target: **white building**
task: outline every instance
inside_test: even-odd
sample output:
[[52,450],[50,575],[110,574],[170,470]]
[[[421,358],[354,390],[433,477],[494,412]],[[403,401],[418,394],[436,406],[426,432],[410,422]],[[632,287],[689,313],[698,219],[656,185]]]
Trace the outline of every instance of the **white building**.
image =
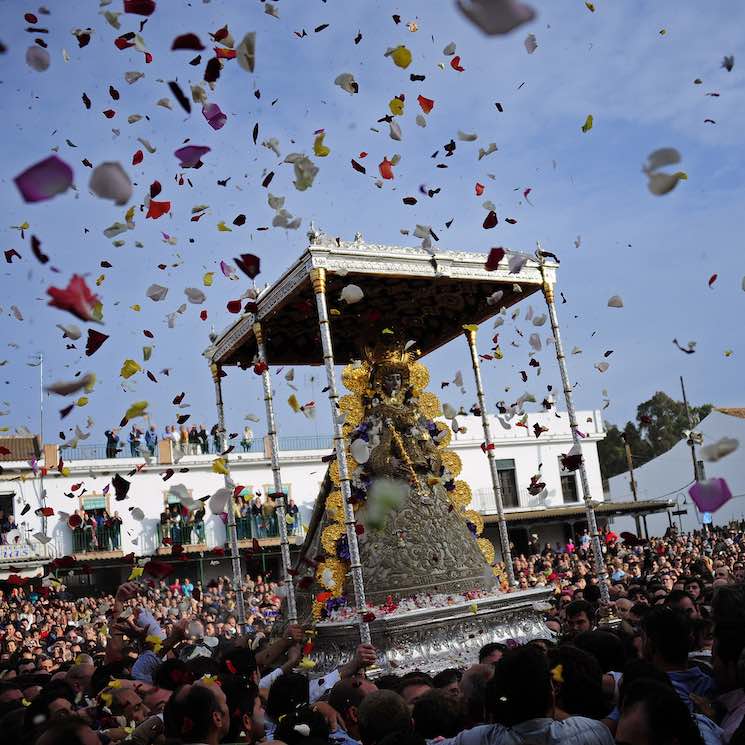
[[[647,521],[650,535],[662,535],[667,527],[673,522],[686,532],[702,528],[703,515],[699,512],[688,493],[694,479],[691,449],[686,440],[681,440],[670,450],[634,470],[638,498],[642,500],[671,501],[675,504],[669,511],[648,516]],[[716,462],[704,462],[701,455],[701,448],[696,448],[699,474],[707,478],[721,477],[727,481],[733,498],[712,515],[713,525],[725,525],[734,520],[745,520],[745,409],[714,409],[695,429],[703,435],[704,446],[712,444],[724,437],[735,438],[741,445],[735,452]],[[629,473],[625,472],[609,479],[609,494],[612,501],[626,502],[632,498]],[[633,519],[623,517],[614,522],[614,529],[618,531],[635,531]]]
[[[23,560],[27,573],[39,573],[43,557],[74,557],[76,563],[110,569],[112,583],[127,577],[121,557],[172,553],[162,540],[165,536],[184,546],[182,574],[192,577],[227,573],[228,560],[220,555],[227,541],[224,517],[206,512],[203,527],[162,525],[161,516],[172,504],[179,511],[179,498],[169,493],[173,486],[183,485],[194,500],[207,497],[223,486],[223,476],[211,470],[215,455],[186,455],[174,464],[170,443],[162,443],[150,465],[141,458],[119,457],[107,460],[104,445],[60,450],[57,445],[44,445],[47,472],[44,481],[46,503],[55,513],[46,519],[47,546],[40,546],[34,535],[44,532],[43,518],[35,512],[42,506],[40,470],[45,460],[36,465],[36,476],[28,462],[34,453],[5,455],[0,484],[0,508],[15,515],[21,539],[17,546],[0,546],[0,566],[6,578]],[[495,417],[492,425],[502,490],[512,540],[518,553],[527,549],[528,535],[538,533],[541,541],[562,542],[585,526],[579,473],[562,472],[560,458],[573,446],[567,416],[551,412],[529,415],[527,428],[515,426],[506,431]],[[299,506],[301,516],[307,521],[328,465],[321,460],[332,451],[331,437],[280,437],[280,471],[287,494]],[[495,503],[479,417],[458,417],[467,432],[453,437],[451,445],[464,464],[459,477],[469,483],[473,496],[472,506],[485,516],[486,535],[498,546]],[[233,451],[228,457],[233,482],[244,486],[247,494],[268,494],[274,491],[268,450],[259,438],[247,453]],[[592,498],[602,501],[603,493],[596,444],[604,435],[600,411],[585,411],[578,414]],[[123,522],[117,536],[107,527],[97,529],[95,540],[81,528],[71,528],[69,516],[82,509],[91,514],[118,512]],[[252,556],[265,569],[276,561],[278,540],[274,535],[257,535],[262,551]],[[130,482],[126,500],[117,501],[111,483],[115,473]],[[240,522],[241,547],[255,546],[250,517]],[[615,514],[644,506],[598,506],[599,522],[605,523],[610,508]],[[539,473],[547,488],[537,497],[528,493],[531,477]],[[533,429],[535,422],[549,429],[536,438]],[[294,543],[302,542],[302,529],[291,537]],[[63,473],[58,470],[60,456],[63,460]]]

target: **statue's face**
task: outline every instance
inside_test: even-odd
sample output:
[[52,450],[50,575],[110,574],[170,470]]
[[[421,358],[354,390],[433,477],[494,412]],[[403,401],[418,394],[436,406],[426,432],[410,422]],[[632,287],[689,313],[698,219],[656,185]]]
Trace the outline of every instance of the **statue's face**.
[[382,382],[382,387],[384,391],[388,396],[392,396],[400,390],[402,386],[402,377],[401,373],[395,372],[390,372],[383,377]]

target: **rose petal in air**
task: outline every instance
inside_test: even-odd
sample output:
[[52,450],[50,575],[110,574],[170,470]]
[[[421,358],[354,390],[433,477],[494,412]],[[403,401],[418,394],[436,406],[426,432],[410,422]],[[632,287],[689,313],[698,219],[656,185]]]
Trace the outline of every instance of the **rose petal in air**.
[[175,151],[174,154],[180,161],[181,167],[186,168],[194,167],[201,163],[201,159],[206,153],[210,152],[211,148],[207,146],[188,145]]
[[46,200],[66,191],[73,184],[73,172],[70,166],[55,155],[53,155],[37,163],[15,177],[14,181],[25,202],[36,202]]
[[225,124],[227,120],[227,115],[223,112],[217,104],[212,103],[203,106],[202,111],[203,115],[211,127],[215,130],[221,129]]
[[157,284],[153,284],[147,289],[146,293],[147,297],[156,302],[163,300],[166,296],[168,292],[168,288],[161,286]]
[[233,258],[239,268],[252,280],[260,273],[260,259],[258,256],[251,254],[243,254],[239,257]]
[[65,288],[48,287],[47,294],[52,298],[47,305],[68,311],[81,320],[86,321],[94,320],[94,308],[99,302],[98,297],[91,292],[82,276],[74,274]]
[[189,302],[193,304],[202,304],[206,299],[205,293],[198,288],[193,288],[189,287],[184,290],[185,293]]
[[361,301],[365,295],[359,286],[351,284],[344,287],[340,295],[340,299],[350,305]]
[[93,171],[89,183],[90,190],[98,197],[113,200],[116,205],[123,205],[127,203],[132,195],[133,188],[128,175],[119,162],[104,162],[96,167]]
[[37,72],[41,72],[47,70],[50,65],[50,55],[48,51],[36,45],[28,47],[26,54],[26,61],[27,65]]
[[186,33],[175,38],[172,44],[171,50],[190,50],[201,51],[205,49],[205,48],[197,35],[193,33]]
[[607,303],[608,307],[620,308],[624,307],[623,301],[620,295],[614,295],[609,298]]
[[515,0],[457,0],[457,6],[466,17],[488,35],[506,34],[521,25],[534,19],[536,14],[533,8]]

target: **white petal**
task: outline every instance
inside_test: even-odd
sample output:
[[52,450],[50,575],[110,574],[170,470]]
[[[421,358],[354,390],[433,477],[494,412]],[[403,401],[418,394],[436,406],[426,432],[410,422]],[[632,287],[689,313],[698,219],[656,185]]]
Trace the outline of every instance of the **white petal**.
[[601,362],[597,362],[594,366],[600,373],[604,373],[609,367],[609,363],[603,361]]
[[541,340],[540,335],[536,333],[532,333],[529,338],[529,343],[532,348],[536,351],[541,351],[542,347],[542,343]]
[[205,293],[198,288],[189,287],[184,290],[185,293],[189,302],[193,304],[202,304],[206,299]]
[[398,141],[402,141],[402,134],[400,126],[395,120],[390,122],[390,132],[389,132],[391,139]]
[[680,179],[677,174],[657,173],[650,173],[648,176],[648,187],[651,193],[655,195],[663,195],[672,191],[677,185]]
[[362,300],[364,296],[362,289],[356,285],[351,284],[344,287],[341,293],[340,299],[344,301],[348,304],[353,304]]
[[457,4],[462,13],[472,22],[488,35],[506,34],[524,23],[531,21],[536,16],[533,8],[515,0],[457,0]]
[[133,188],[129,176],[119,162],[103,162],[93,170],[89,183],[90,190],[100,198],[113,200],[116,205],[125,205],[132,196]]
[[450,42],[443,50],[443,55],[447,56],[451,56],[455,54],[456,49],[456,45],[455,42]]
[[614,295],[610,297],[607,303],[608,307],[619,308],[625,307],[624,306],[622,298],[618,295]]
[[50,56],[48,51],[36,45],[33,45],[27,49],[26,56],[26,61],[27,65],[37,72],[41,72],[47,70],[50,65]]
[[527,35],[527,36],[524,42],[524,45],[528,53],[529,54],[533,54],[538,46],[535,35],[531,33]]
[[711,462],[715,462],[725,457],[735,451],[739,447],[739,442],[736,438],[723,437],[716,442],[710,445],[704,446],[701,450],[704,460]]
[[649,171],[653,171],[661,167],[678,163],[681,161],[681,154],[674,148],[662,148],[656,150],[649,154],[647,161],[646,167]]
[[457,414],[457,409],[449,403],[443,403],[442,407],[443,411],[443,415],[446,419],[451,420],[455,418]]
[[163,300],[166,296],[168,292],[168,288],[161,286],[157,284],[153,284],[147,289],[146,293],[147,297],[156,302]]
[[358,87],[352,73],[342,73],[335,78],[334,83],[347,92],[351,94],[356,94]]
[[370,454],[370,448],[368,443],[359,437],[351,443],[350,450],[352,456],[357,463],[364,464],[369,460]]

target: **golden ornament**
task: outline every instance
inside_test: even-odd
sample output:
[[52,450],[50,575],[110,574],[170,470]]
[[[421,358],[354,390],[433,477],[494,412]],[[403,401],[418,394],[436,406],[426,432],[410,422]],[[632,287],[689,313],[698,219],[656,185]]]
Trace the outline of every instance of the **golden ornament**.
[[326,513],[330,519],[336,522],[343,522],[344,518],[343,499],[340,489],[333,489],[326,498]]
[[357,396],[353,395],[346,395],[341,397],[339,404],[340,413],[347,415],[345,421],[345,426],[354,428],[360,424],[364,415],[364,411],[361,399]]
[[477,511],[473,510],[468,510],[462,513],[463,519],[467,521],[472,523],[476,528],[476,535],[479,536],[483,533],[484,525],[483,517]]
[[494,562],[495,558],[495,550],[493,545],[488,539],[484,538],[478,538],[477,543],[485,559],[490,565]]
[[415,395],[417,395],[429,384],[430,378],[429,372],[426,366],[420,362],[415,362],[410,367],[410,382],[415,390]]
[[454,451],[448,450],[441,453],[441,459],[443,464],[454,478],[460,474],[462,469],[462,462],[459,456]]
[[456,508],[460,510],[466,507],[470,503],[472,496],[470,488],[465,481],[460,480],[455,482],[455,489],[447,493],[450,501]]
[[419,408],[423,416],[424,416],[428,419],[434,419],[442,415],[442,408],[439,400],[435,394],[425,391],[419,395]]
[[333,557],[336,555],[336,543],[341,536],[345,534],[345,526],[339,523],[335,523],[324,528],[321,538],[321,543],[322,547],[327,554]]
[[450,427],[443,422],[436,422],[437,429],[441,433],[446,433],[436,441],[438,448],[444,449],[448,447],[452,439],[452,431]]
[[329,558],[318,564],[315,576],[318,584],[326,590],[330,591],[336,598],[342,594],[347,568],[338,558]]
[[349,364],[343,369],[341,378],[342,382],[346,389],[353,393],[360,395],[364,393],[367,387],[369,380],[370,371],[369,366],[365,363],[357,365]]

